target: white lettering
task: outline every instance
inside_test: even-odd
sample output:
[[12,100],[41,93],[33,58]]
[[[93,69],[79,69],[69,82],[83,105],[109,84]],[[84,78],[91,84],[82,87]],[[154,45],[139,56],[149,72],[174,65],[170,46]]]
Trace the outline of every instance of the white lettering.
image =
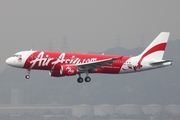
[[70,58],[65,59],[67,58],[65,58],[66,54],[67,53],[61,53],[59,57],[56,59],[57,58],[52,58],[48,56],[50,55],[46,55],[44,56],[45,53],[44,52],[40,52],[35,59],[30,61],[31,66],[29,67],[32,68],[37,64],[38,67],[43,66],[48,66],[51,62],[52,67],[59,63],[64,63],[69,64],[67,63],[72,64],[79,64],[93,62],[97,61],[97,58],[92,58],[84,59],[76,58],[74,55]]
[[70,59],[66,59],[66,62],[65,63],[71,62],[70,61]]
[[70,64],[74,62],[73,61],[75,58],[75,56],[72,56],[70,63]]
[[59,63],[62,63],[67,60],[63,59],[65,58],[65,53],[62,53],[57,60],[57,61],[52,62],[52,65],[55,65]]
[[42,57],[44,56],[44,52],[40,52],[38,56],[37,56],[35,60],[30,61],[31,65],[32,64],[30,68],[33,68],[36,63],[39,62],[38,64],[39,68],[41,66],[48,66],[48,64],[49,64],[52,59],[53,61],[53,58],[49,58],[48,59],[49,55],[46,55],[46,57]]
[[49,62],[50,59],[48,59],[49,55],[46,55],[46,58],[42,58],[45,60],[42,62],[42,66],[47,66]]
[[67,70],[69,75],[74,74],[74,70],[70,69],[72,68],[68,66],[66,69]]
[[39,54],[36,58],[36,59],[31,61],[30,63],[32,63],[31,67],[30,68],[34,67],[34,65],[38,62],[39,62],[38,66],[40,66],[43,60],[43,58],[44,52],[43,52],[39,53]]

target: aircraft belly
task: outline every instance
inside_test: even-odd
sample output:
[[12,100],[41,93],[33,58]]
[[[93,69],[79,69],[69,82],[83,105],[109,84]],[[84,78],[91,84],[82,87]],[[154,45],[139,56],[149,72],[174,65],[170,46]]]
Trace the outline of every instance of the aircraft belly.
[[103,73],[117,74],[119,73],[120,69],[120,67],[116,66],[104,66],[103,69]]
[[102,73],[115,74],[119,74],[120,68],[121,67],[113,66],[104,66],[100,68],[96,68],[95,70],[89,72],[92,73]]

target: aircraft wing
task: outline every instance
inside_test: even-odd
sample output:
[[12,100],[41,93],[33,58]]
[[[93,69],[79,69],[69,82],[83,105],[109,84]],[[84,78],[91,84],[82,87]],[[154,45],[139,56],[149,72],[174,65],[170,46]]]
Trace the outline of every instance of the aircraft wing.
[[162,60],[158,61],[150,62],[150,65],[157,65],[169,62],[172,62],[174,60]]
[[106,64],[112,64],[113,61],[119,59],[117,58],[110,58],[108,59],[100,60],[92,62],[85,63],[79,64],[74,65],[77,66],[79,71],[82,72],[88,71],[89,70],[93,70],[97,68],[97,67],[101,67],[105,65]]

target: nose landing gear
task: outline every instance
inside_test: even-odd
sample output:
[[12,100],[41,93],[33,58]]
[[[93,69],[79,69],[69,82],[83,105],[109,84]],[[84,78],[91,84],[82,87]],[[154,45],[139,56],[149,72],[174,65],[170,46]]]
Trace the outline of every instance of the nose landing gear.
[[30,75],[26,75],[25,78],[28,79],[30,78]]
[[27,75],[24,77],[27,79],[31,78],[30,77],[30,69],[27,70]]

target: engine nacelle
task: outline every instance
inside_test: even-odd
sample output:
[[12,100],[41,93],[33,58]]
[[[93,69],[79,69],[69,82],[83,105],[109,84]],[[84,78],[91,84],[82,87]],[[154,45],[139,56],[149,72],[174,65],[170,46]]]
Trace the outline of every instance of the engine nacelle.
[[76,75],[77,73],[77,67],[75,66],[62,65],[60,66],[61,65],[56,65],[53,70],[52,69],[49,73],[50,76],[54,77],[58,77],[69,76]]
[[65,76],[60,74],[60,70],[51,70],[49,73],[50,76],[55,77],[62,77]]
[[75,66],[69,66],[63,65],[62,67],[61,65],[60,74],[66,76],[76,75],[77,73],[77,67]]

